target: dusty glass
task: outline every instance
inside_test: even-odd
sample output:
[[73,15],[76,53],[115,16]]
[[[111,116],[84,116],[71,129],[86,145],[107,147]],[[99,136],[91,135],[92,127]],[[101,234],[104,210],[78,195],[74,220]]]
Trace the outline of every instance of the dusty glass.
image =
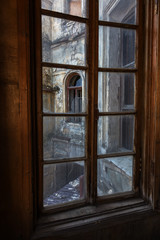
[[84,157],[86,153],[85,151],[86,137],[86,118],[84,117],[44,117],[43,120],[43,154],[44,160],[49,160],[60,159],[69,158]]
[[135,53],[136,33],[136,31],[131,29],[126,29],[113,27],[99,26],[99,67],[108,68],[130,68],[132,69],[136,67],[136,65],[135,58],[136,60]]
[[135,74],[133,73],[123,73],[99,72],[98,77],[98,107],[100,112],[121,112],[135,110]]
[[98,122],[98,127],[97,146],[98,154],[101,155],[109,153],[121,153],[130,152],[134,151],[134,116],[132,115],[126,115],[122,116],[107,116],[99,117]]
[[67,14],[83,17],[87,17],[87,5],[86,5],[88,1],[86,0],[52,0],[48,1],[44,0],[41,0],[41,5],[42,9],[51,10],[49,11],[54,11]]
[[116,157],[110,158],[98,159],[97,168],[97,195],[100,196],[109,195],[118,193],[127,192],[132,190],[133,166],[133,156],[124,156],[122,157]]
[[85,198],[85,187],[86,183],[84,167],[84,162],[78,161],[80,162],[72,162],[57,164],[52,164],[44,165],[43,170],[43,205],[44,207],[62,204],[65,203],[74,202],[72,201],[80,200]]
[[105,21],[116,22],[121,23],[132,24],[136,24],[136,12],[137,8],[136,7],[137,1],[135,0],[114,0],[116,1],[110,0],[99,0],[99,19]]
[[64,64],[78,65],[82,66],[86,65],[86,24],[67,20],[58,18],[55,18],[47,16],[42,15],[42,61],[44,62]]

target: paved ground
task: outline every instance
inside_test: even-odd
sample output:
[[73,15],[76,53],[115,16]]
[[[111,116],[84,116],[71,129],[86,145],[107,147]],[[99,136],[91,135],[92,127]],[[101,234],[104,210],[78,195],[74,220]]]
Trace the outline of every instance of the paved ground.
[[60,204],[76,200],[80,199],[79,186],[79,179],[73,180],[75,181],[70,182],[62,188],[45,199],[44,200],[44,207],[53,205],[58,204]]

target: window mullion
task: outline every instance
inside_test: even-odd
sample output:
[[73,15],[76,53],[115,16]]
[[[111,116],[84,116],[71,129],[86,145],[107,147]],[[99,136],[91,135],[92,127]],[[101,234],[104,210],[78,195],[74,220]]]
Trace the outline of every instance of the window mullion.
[[74,70],[86,70],[89,68],[86,66],[73,65],[67,64],[62,64],[56,63],[42,62],[42,67],[57,68],[74,69],[72,70],[76,69]]
[[140,179],[141,175],[141,167],[143,143],[142,142],[142,130],[144,126],[144,117],[143,119],[144,111],[143,113],[144,108],[143,108],[142,104],[144,104],[143,99],[143,95],[145,87],[145,82],[144,75],[145,77],[144,68],[144,40],[145,36],[144,31],[144,25],[143,27],[144,21],[144,8],[143,10],[144,4],[143,6],[144,2],[143,0],[141,4],[139,0],[137,6],[137,21],[139,25],[138,29],[135,31],[137,32],[136,37],[136,57],[137,63],[136,84],[136,102],[135,104],[137,112],[136,117],[135,138],[136,153],[135,160],[134,173],[134,177],[133,181],[134,189],[136,192],[140,191],[141,187]]
[[89,0],[89,43],[90,41],[89,48],[89,98],[90,102],[89,117],[89,127],[90,125],[89,131],[90,159],[90,183],[89,187],[90,193],[90,202],[94,204],[96,202],[97,180],[97,158],[96,160],[97,152],[97,126],[96,111],[98,104],[98,88],[97,90],[98,82],[98,1],[94,0]]
[[35,50],[36,62],[36,96],[38,104],[36,104],[37,118],[37,140],[36,138],[37,144],[37,152],[38,152],[37,156],[38,160],[37,159],[38,169],[38,185],[37,183],[38,188],[37,192],[38,194],[37,198],[38,206],[39,210],[42,210],[43,206],[43,167],[41,164],[43,161],[43,117],[41,113],[42,113],[42,99],[41,95],[42,89],[42,73],[41,64],[42,54],[41,50],[42,48],[42,44],[41,19],[41,15],[39,10],[41,7],[41,2],[40,0],[36,0],[35,3],[35,27],[36,25],[35,34],[36,46]]

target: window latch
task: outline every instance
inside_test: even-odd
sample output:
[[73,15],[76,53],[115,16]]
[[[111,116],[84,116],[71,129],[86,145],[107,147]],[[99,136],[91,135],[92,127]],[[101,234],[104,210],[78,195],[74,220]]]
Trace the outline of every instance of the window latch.
[[139,171],[142,172],[142,158],[140,158],[139,167]]
[[155,14],[158,14],[159,6],[159,0],[155,0]]
[[99,110],[100,109],[96,108],[95,113],[95,120],[97,121],[99,117]]

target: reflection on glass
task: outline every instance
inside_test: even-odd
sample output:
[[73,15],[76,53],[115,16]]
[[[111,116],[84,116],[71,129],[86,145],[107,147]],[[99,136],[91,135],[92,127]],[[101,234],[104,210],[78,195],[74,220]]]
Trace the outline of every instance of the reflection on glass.
[[64,64],[81,65],[85,65],[86,63],[86,24],[77,22],[75,22],[63,19],[50,17],[46,16],[42,16],[42,61],[44,62],[59,63]]
[[97,172],[97,194],[98,196],[102,196],[112,194],[125,192],[133,190],[132,189],[132,181],[133,161],[133,156],[125,156],[123,157],[118,157],[110,158],[98,159]]
[[135,0],[114,0],[116,1],[110,0],[99,0],[99,19],[101,20],[114,22],[130,24],[136,24],[136,7],[137,1]]
[[87,82],[86,75],[85,71],[56,68],[50,68],[44,67],[42,72],[43,78],[43,112],[47,113],[51,112],[60,113],[79,113],[86,112],[87,108]]
[[135,68],[135,43],[136,37],[135,39],[136,34],[135,30],[118,28],[102,26],[99,26],[99,67],[120,68]]
[[84,157],[85,155],[85,147],[86,125],[86,121],[85,117],[44,117],[43,120],[43,154],[44,160],[49,160],[69,158]]
[[84,199],[85,195],[85,179],[84,166],[84,162],[72,162],[68,163],[54,164],[44,165],[43,172],[43,205],[44,207],[54,205],[66,203],[77,200]]
[[98,79],[98,105],[99,111],[104,112],[111,112],[128,111],[135,110],[135,103],[134,99],[135,89],[135,74],[133,73],[113,73],[109,72],[107,73],[99,72]]
[[45,0],[41,0],[41,7],[44,9],[51,10],[49,11],[54,11],[67,14],[83,17],[86,17],[86,0],[49,0],[51,1]]
[[98,140],[97,138],[98,147],[97,145],[99,155],[103,154],[112,153],[116,153],[129,152],[134,150],[134,116],[130,115],[131,116],[128,115],[124,116],[107,116],[99,117],[98,124]]

